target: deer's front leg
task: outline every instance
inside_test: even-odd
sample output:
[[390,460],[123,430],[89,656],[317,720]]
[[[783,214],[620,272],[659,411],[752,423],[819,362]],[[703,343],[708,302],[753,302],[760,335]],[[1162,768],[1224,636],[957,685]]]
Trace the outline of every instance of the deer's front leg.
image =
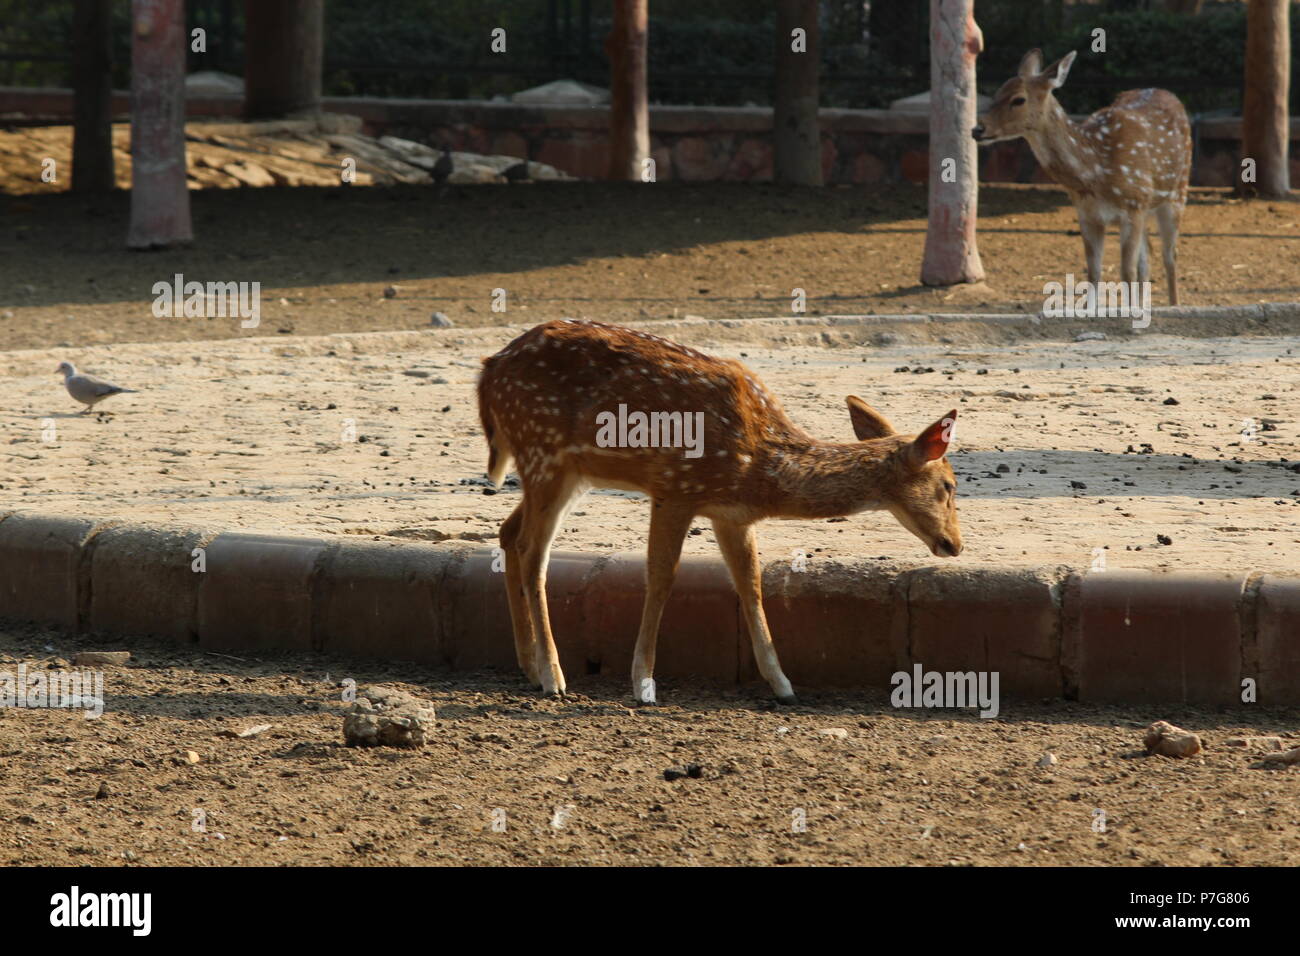
[[753,651],[759,671],[782,703],[791,704],[797,702],[792,687],[783,672],[769,631],[762,605],[761,578],[761,566],[758,559],[753,524],[740,524],[713,518],[715,534],[740,599],[742,611],[750,634]]
[[639,703],[652,704],[656,703],[653,679],[657,636],[664,605],[670,592],[679,562],[682,544],[689,529],[694,510],[686,504],[665,499],[655,499],[652,505],[646,567],[647,586],[642,618],[635,649],[632,671],[633,696]]
[[1105,233],[1105,224],[1103,220],[1087,212],[1083,209],[1078,209],[1078,217],[1084,244],[1089,281],[1095,285],[1101,281],[1102,273]]
[[1139,275],[1145,265],[1146,227],[1146,213],[1134,211],[1123,219],[1121,225],[1121,279],[1128,284],[1146,278]]

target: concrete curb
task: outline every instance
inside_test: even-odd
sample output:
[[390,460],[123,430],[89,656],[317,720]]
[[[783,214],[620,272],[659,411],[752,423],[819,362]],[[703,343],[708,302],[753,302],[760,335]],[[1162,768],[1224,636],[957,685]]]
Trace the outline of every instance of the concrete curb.
[[[1011,696],[1133,703],[1174,702],[1221,706],[1241,703],[1243,681],[1252,680],[1262,705],[1300,705],[1300,576],[1266,572],[1080,572],[1065,568],[973,568],[948,564],[892,573],[866,562],[820,564],[800,573],[778,560],[764,567],[766,610],[783,665],[796,687],[889,687],[890,674],[920,665],[927,671],[998,671],[1001,691]],[[0,618],[46,625],[70,632],[157,635],[209,649],[247,653],[313,650],[441,665],[455,670],[516,667],[501,561],[492,548],[270,536],[150,527],[18,512],[0,515]],[[587,673],[627,677],[643,598],[643,558],[638,554],[595,555],[560,552],[552,557],[547,586],[553,625],[565,673],[576,687]],[[758,680],[736,596],[720,559],[686,557],[663,619],[656,672],[659,676],[745,682]]]
[[[675,319],[652,319],[625,323],[628,327],[663,334],[696,334],[716,344],[749,342],[756,330],[789,330],[782,344],[865,344],[882,332],[924,335],[937,334],[952,325],[982,326],[991,336],[1030,332],[1037,338],[1072,342],[1080,331],[1099,331],[1119,338],[1158,334],[1192,337],[1217,337],[1230,334],[1300,334],[1300,302],[1257,305],[1153,308],[1150,327],[1135,331],[1129,318],[1046,318],[1032,313],[938,313],[791,315],[723,319],[692,316]],[[493,351],[533,326],[529,323],[497,326],[467,326],[448,329],[391,330],[375,332],[344,332],[290,338],[254,334],[204,341],[204,348],[213,358],[238,357],[240,349],[251,347],[282,357],[323,356],[335,351],[358,355],[375,351],[475,347]],[[15,377],[48,374],[50,349],[22,349],[0,353],[0,374]],[[158,342],[127,342],[109,346],[81,345],[75,351],[111,348],[115,360],[152,361]],[[715,346],[690,338],[703,347]],[[1204,322],[1221,323],[1208,329]]]
[[[785,326],[849,326],[882,324],[983,323],[994,325],[1059,325],[1112,321],[1128,327],[1132,320],[1124,318],[1052,317],[1036,313],[936,312],[932,313],[784,315],[729,319],[698,318],[675,320],[658,320],[652,323],[629,323],[663,326],[669,325],[687,327],[710,324],[725,328],[739,328],[758,323]],[[1151,308],[1151,326],[1144,331],[1155,332],[1157,320],[1166,319],[1172,320],[1197,318],[1249,320],[1266,322],[1272,320],[1300,320],[1300,302],[1279,302],[1244,305],[1216,306],[1165,306]]]

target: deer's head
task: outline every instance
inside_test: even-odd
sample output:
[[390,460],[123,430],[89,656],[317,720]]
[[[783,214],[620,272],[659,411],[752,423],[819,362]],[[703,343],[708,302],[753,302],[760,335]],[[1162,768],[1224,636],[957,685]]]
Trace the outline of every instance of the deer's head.
[[1076,56],[1074,50],[1043,70],[1041,50],[1033,49],[1022,58],[1017,75],[1002,85],[989,109],[979,120],[979,124],[971,130],[974,140],[983,145],[1025,136],[1041,128],[1053,100],[1053,91],[1063,85]]
[[962,550],[962,540],[955,501],[956,477],[945,456],[953,437],[957,413],[954,409],[914,437],[899,436],[889,420],[856,396],[848,396],[847,402],[854,431],[860,441],[893,440],[886,443],[890,472],[888,481],[882,482],[880,500],[900,523],[924,542],[936,557],[956,557]]

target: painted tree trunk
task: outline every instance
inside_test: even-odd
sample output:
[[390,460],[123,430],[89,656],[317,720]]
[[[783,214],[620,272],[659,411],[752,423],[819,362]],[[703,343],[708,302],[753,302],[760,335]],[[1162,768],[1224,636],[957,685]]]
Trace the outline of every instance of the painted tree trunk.
[[931,0],[931,62],[929,188],[929,216],[921,279],[926,285],[945,285],[980,281],[985,277],[976,242],[978,183],[977,147],[971,133],[976,121],[975,59],[983,47],[983,37],[974,19],[973,0]]
[[803,185],[823,185],[819,118],[819,45],[818,0],[777,0],[776,9],[774,112],[773,119],[773,170],[775,181]]
[[73,53],[74,125],[71,189],[76,192],[105,192],[115,187],[111,132],[112,57],[111,34],[111,0],[76,0],[73,18]]
[[[280,117],[299,112],[315,112],[320,110],[323,55],[323,0],[246,0],[245,113],[249,118]],[[382,16],[381,8],[376,8],[375,16]]]
[[648,0],[614,0],[612,27],[605,44],[611,71],[610,146],[609,179],[623,181],[641,181],[646,168],[645,163],[650,154],[647,78]]
[[183,0],[132,0],[131,142],[132,164],[132,186],[127,247],[138,249],[165,247],[193,239],[186,171],[184,78],[186,43]]
[[1290,186],[1288,161],[1289,131],[1288,89],[1290,74],[1289,0],[1250,0],[1248,8],[1247,41],[1243,111],[1243,159],[1255,160],[1256,183],[1243,181],[1242,172],[1238,172],[1238,192],[1277,198],[1288,196]]

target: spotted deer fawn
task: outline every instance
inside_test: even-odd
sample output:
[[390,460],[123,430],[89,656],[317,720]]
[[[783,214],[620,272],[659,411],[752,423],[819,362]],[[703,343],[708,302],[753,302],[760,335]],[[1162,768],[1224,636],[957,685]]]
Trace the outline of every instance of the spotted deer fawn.
[[677,569],[683,541],[696,515],[709,518],[741,603],[758,668],[780,700],[793,703],[794,693],[780,666],[764,615],[754,523],[763,518],[831,518],[867,510],[888,510],[938,556],[956,556],[963,549],[955,502],[955,475],[945,459],[956,418],[955,410],[914,437],[899,435],[887,419],[856,396],[846,398],[857,443],[829,443],[811,437],[788,419],[776,398],[739,362],[715,358],[653,335],[601,323],[564,319],[535,326],[485,361],[478,385],[479,411],[489,447],[488,473],[497,486],[514,460],[522,484],[522,500],[499,529],[517,657],[529,680],[548,694],[564,694],[565,686],[549,622],[545,589],[548,550],[573,499],[591,486],[641,491],[651,499],[645,598],[632,669],[633,697],[654,704],[653,666],[661,615]]
[[1073,51],[1043,70],[1041,51],[1034,49],[1023,57],[1017,75],[1001,86],[992,105],[972,132],[980,145],[1024,137],[1045,172],[1066,189],[1076,209],[1085,248],[1090,283],[1100,283],[1106,227],[1118,220],[1121,231],[1121,278],[1126,282],[1149,280],[1147,218],[1153,212],[1160,230],[1170,305],[1178,304],[1176,244],[1187,197],[1192,155],[1190,127],[1184,107],[1174,94],[1160,89],[1131,90],[1120,94],[1111,105],[1076,123],[1069,118],[1052,93],[1063,85],[1076,56]]

